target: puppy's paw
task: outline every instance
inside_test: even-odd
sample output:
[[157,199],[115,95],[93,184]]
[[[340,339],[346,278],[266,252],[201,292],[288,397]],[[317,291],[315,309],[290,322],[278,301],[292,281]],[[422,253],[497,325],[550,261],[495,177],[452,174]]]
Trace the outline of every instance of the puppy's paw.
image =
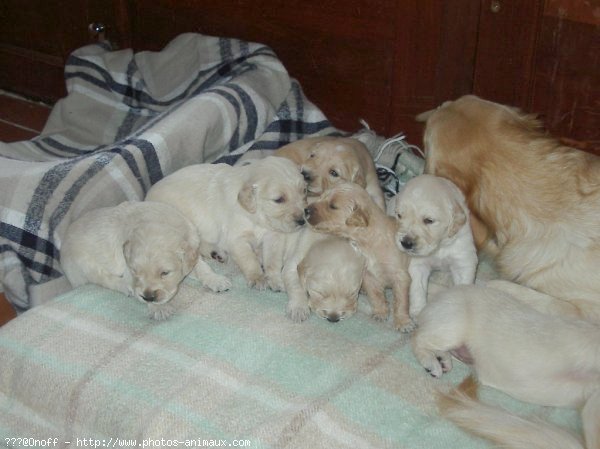
[[224,291],[229,290],[232,286],[230,279],[225,276],[215,273],[210,276],[206,276],[203,280],[203,285],[208,288],[214,292],[220,292]]
[[278,275],[269,275],[266,277],[269,288],[273,291],[277,292],[281,291],[285,291],[285,288],[283,280],[281,275],[280,274]]
[[220,263],[226,263],[228,260],[228,256],[226,252],[218,251],[219,250],[214,250],[210,252],[210,257]]
[[440,378],[444,372],[442,365],[438,357],[435,353],[431,352],[432,353],[428,353],[426,357],[422,357],[419,361],[427,373],[429,373],[432,377],[436,378]]
[[247,278],[247,285],[252,288],[254,288],[260,291],[266,290],[268,286],[268,284],[267,280],[265,276],[261,274],[261,275],[254,276]]
[[167,319],[175,313],[176,308],[170,304],[148,304],[148,308],[149,312],[151,318],[158,321],[162,321]]
[[371,315],[374,320],[379,322],[383,322],[387,321],[389,313],[387,308],[385,309],[373,310],[372,314]]
[[395,329],[402,333],[409,333],[413,331],[416,327],[416,323],[409,317],[395,317],[394,320],[394,325]]
[[310,309],[308,305],[292,305],[288,303],[286,311],[286,315],[293,321],[297,323],[302,322],[309,318],[310,314]]

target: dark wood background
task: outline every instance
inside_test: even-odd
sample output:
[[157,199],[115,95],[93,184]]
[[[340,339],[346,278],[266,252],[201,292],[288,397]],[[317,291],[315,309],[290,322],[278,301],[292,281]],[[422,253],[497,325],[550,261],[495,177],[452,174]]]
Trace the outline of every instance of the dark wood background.
[[389,136],[403,130],[412,142],[420,144],[421,128],[414,120],[414,115],[465,93],[474,93],[495,101],[518,106],[541,115],[550,131],[585,149],[600,150],[600,0],[220,0],[3,0],[0,4],[0,88],[51,102],[65,95],[62,68],[70,51],[91,41],[86,27],[92,22],[103,22],[107,27],[107,37],[121,48],[132,47],[137,50],[159,50],[178,33],[190,31],[214,35],[229,36],[265,43],[273,48],[293,76],[299,80],[309,98],[318,105],[337,126],[352,132],[359,128],[359,119],[363,118],[379,133]]

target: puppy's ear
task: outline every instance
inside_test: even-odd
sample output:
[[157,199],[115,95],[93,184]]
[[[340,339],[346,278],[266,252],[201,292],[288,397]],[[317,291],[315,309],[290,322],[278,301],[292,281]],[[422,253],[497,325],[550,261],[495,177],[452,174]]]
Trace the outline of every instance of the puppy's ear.
[[250,213],[254,214],[257,208],[256,195],[257,185],[251,182],[247,182],[243,187],[238,194],[238,201],[243,208]]
[[365,176],[363,170],[361,166],[358,165],[354,167],[354,168],[351,181],[356,184],[360,185],[362,187],[366,187],[366,181]]
[[467,216],[460,205],[457,201],[453,200],[452,203],[452,222],[449,231],[449,237],[454,236],[465,224],[467,220]]
[[129,260],[131,256],[131,242],[132,241],[128,240],[126,241],[125,241],[122,248],[123,254],[126,260]]
[[189,244],[188,242],[184,241],[178,253],[182,261],[183,272],[189,272],[195,267],[199,254],[198,248],[196,248]]
[[367,227],[369,223],[368,216],[362,208],[355,206],[354,210],[350,216],[346,221],[346,226],[359,227]]

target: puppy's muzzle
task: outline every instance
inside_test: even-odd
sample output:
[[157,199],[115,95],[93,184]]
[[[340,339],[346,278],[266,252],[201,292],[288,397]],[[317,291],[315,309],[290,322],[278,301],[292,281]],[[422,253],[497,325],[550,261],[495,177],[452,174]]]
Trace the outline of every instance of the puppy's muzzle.
[[304,217],[307,223],[315,225],[316,219],[315,209],[313,205],[311,205],[304,209]]

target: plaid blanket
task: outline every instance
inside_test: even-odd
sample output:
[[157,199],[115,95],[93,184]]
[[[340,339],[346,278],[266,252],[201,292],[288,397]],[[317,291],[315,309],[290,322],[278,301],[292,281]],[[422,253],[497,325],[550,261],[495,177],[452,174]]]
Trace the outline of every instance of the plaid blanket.
[[[22,437],[31,442],[52,439],[53,447],[119,447],[133,444],[137,447],[205,447],[224,441],[225,447],[319,449],[482,449],[492,446],[463,432],[437,414],[436,392],[450,389],[469,373],[469,368],[456,360],[452,371],[439,380],[428,376],[412,355],[408,337],[394,330],[391,322],[379,323],[369,318],[367,301],[361,296],[357,315],[334,325],[313,315],[305,323],[296,324],[285,317],[286,294],[249,289],[239,271],[230,265],[214,267],[233,280],[232,290],[216,294],[203,289],[197,280],[187,279],[174,300],[180,310],[166,322],[149,320],[145,304],[90,284],[28,311],[0,329],[0,446],[23,447]],[[576,430],[581,425],[576,411],[523,404],[485,386],[480,393],[484,402],[498,404],[522,414],[534,414]],[[444,284],[438,280],[432,291]]]
[[30,141],[0,145],[0,281],[9,300],[21,311],[43,302],[68,288],[59,264],[61,240],[69,223],[88,210],[143,198],[149,187],[164,176],[186,165],[204,162],[233,162],[248,149],[273,149],[304,136],[336,133],[319,109],[305,98],[298,83],[290,77],[273,52],[263,45],[236,40],[184,33],[159,52],[143,52],[135,54],[130,50],[113,51],[105,44],[91,45],[75,51],[66,62],[65,75],[69,94],[55,106],[41,135]]

